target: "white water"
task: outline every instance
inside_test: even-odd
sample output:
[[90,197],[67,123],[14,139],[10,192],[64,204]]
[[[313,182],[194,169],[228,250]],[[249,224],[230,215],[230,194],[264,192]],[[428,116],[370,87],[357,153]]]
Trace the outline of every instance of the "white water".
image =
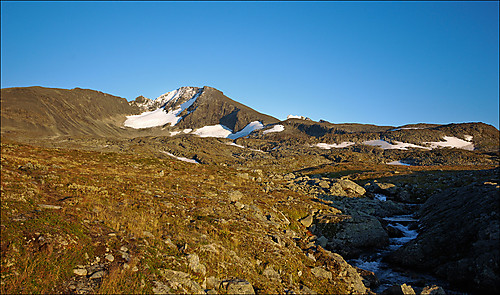
[[[429,275],[423,274],[418,274],[418,278],[415,277],[415,272],[409,273],[405,273],[395,270],[387,263],[383,261],[383,258],[389,254],[415,238],[417,238],[418,234],[417,230],[410,229],[418,220],[412,215],[397,215],[395,216],[383,218],[389,225],[398,229],[403,233],[403,237],[397,238],[390,238],[388,247],[376,250],[376,252],[363,255],[356,259],[350,260],[347,262],[350,264],[363,269],[374,272],[381,284],[375,288],[371,288],[372,291],[379,293],[394,285],[400,285],[405,283],[411,285],[419,279],[426,281],[428,285],[436,284],[444,287],[446,284]],[[385,195],[377,194],[374,196],[381,201],[384,201]]]

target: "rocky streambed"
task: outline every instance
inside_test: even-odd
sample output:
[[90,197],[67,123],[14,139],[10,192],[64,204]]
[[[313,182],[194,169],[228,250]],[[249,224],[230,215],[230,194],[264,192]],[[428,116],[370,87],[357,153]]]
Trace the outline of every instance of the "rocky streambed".
[[327,203],[340,211],[331,213],[313,212],[307,219],[309,224],[305,224],[316,237],[316,243],[324,248],[341,255],[351,264],[355,266],[364,279],[364,284],[374,292],[388,294],[405,293],[415,291],[424,294],[437,294],[444,291],[448,294],[498,292],[499,288],[499,204],[498,168],[485,173],[472,184],[462,187],[448,188],[437,191],[423,204],[415,204],[396,202],[398,198],[394,193],[385,195],[379,194],[388,188],[394,192],[394,185],[370,184],[362,187],[346,178],[342,179],[313,178],[288,176],[289,188],[312,193],[321,201]]

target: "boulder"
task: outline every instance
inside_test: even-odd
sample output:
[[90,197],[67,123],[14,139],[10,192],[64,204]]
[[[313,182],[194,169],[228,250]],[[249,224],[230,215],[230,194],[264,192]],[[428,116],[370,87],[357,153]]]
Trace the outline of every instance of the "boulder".
[[397,250],[388,257],[390,261],[405,266],[430,271],[440,277],[447,279],[452,285],[479,293],[500,293],[500,271],[498,262],[500,257],[500,222],[499,218],[500,206],[500,200],[499,189],[494,186],[478,183],[462,187],[445,190],[432,196],[427,200],[419,211],[421,232],[417,238]]
[[351,258],[357,256],[364,250],[375,247],[381,247],[388,244],[388,235],[377,218],[367,215],[354,214],[350,216],[346,215],[324,215],[318,216],[314,232],[317,236],[324,235],[328,240],[327,248],[339,253],[344,256]]
[[336,182],[340,184],[343,190],[349,193],[357,195],[364,195],[366,191],[365,189],[354,182],[350,180],[346,179],[340,179]]
[[404,284],[400,285],[395,285],[393,286],[388,288],[382,292],[382,295],[416,295],[416,294],[412,287],[408,285]]
[[199,274],[203,276],[206,274],[206,269],[205,265],[201,264],[200,261],[199,256],[196,254],[191,254],[187,256],[189,268],[195,273]]
[[240,279],[235,279],[223,282],[223,285],[226,285],[227,293],[228,294],[255,294],[253,287],[248,281]]

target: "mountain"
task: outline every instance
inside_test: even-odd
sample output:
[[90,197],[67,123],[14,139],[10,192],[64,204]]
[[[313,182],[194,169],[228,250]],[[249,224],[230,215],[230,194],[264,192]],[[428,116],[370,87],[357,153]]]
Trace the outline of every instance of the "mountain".
[[64,135],[78,136],[82,135],[103,136],[111,136],[116,137],[123,136],[123,131],[120,127],[127,115],[139,112],[139,108],[130,105],[125,99],[98,91],[77,88],[69,90],[65,89],[38,87],[17,87],[1,89],[1,134],[14,134],[18,136],[37,138]]
[[179,130],[191,129],[196,134],[203,136],[213,135],[216,137],[225,137],[235,133],[240,132],[247,135],[251,131],[262,128],[266,125],[279,122],[276,118],[258,112],[246,106],[227,97],[220,91],[211,87],[206,86],[202,88],[192,87],[182,87],[176,90],[166,93],[154,100],[150,100],[143,97],[139,97],[130,104],[147,111],[137,116],[129,117],[125,123],[125,126],[138,129],[161,126],[168,127],[174,127]]
[[[76,88],[71,90],[39,87],[11,88],[1,90],[1,111],[2,136],[9,135],[34,139],[51,138],[58,136],[79,136],[129,139],[150,136],[188,136],[236,139],[247,137],[252,140],[248,144],[259,150],[265,150],[279,146],[287,146],[292,150],[301,150],[305,153],[320,149],[319,153],[330,159],[334,149],[342,153],[349,151],[387,155],[379,161],[389,158],[397,151],[413,151],[417,155],[410,159],[405,156],[396,157],[414,163],[437,163],[435,159],[422,162],[422,157],[426,158],[430,155],[427,151],[449,147],[457,149],[497,154],[499,149],[499,132],[495,127],[482,123],[440,124],[413,124],[401,126],[383,126],[350,123],[336,124],[325,121],[315,122],[306,117],[290,115],[287,120],[281,121],[271,116],[264,114],[227,97],[220,90],[207,86],[202,87],[182,87],[164,94],[153,100],[141,96],[130,102],[123,98],[93,90]],[[443,163],[449,163],[449,155],[446,160],[439,160]]]

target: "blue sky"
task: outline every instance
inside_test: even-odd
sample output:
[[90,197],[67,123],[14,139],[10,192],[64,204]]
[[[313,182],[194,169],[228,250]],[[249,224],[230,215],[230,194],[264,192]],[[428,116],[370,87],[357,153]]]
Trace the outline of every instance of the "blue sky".
[[482,122],[499,127],[499,2],[212,2],[83,2],[1,2],[1,87],[38,86],[65,88],[90,88],[130,99],[142,95],[153,98],[182,86],[211,86],[223,91],[226,95],[259,111],[283,119],[289,114],[308,116],[314,120],[324,119],[333,123],[365,123],[397,126],[410,123],[439,123]]

